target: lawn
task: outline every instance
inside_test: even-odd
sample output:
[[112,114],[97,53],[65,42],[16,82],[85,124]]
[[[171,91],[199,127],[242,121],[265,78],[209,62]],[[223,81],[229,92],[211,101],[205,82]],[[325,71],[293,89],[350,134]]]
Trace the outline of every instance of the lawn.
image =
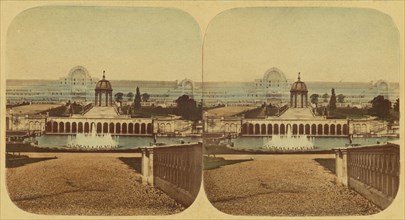
[[348,118],[363,118],[368,115],[368,109],[350,108],[338,108],[334,110],[330,110],[329,115],[330,116],[332,116],[336,118],[343,118],[341,119]]
[[[12,110],[13,114],[22,115],[32,115],[37,114],[44,111],[59,107],[63,105],[64,104],[32,104],[30,105],[26,105],[15,107],[12,108]],[[7,109],[7,113],[8,112],[11,110]]]
[[[143,107],[140,109],[132,110],[132,116],[143,117],[160,116],[164,116],[175,115],[175,108],[171,108],[153,107]],[[131,106],[124,106],[122,109],[123,112],[127,112],[130,107]]]
[[208,115],[211,116],[224,116],[224,117],[228,116],[232,116],[257,108],[256,106],[230,106],[226,107],[217,108],[209,110],[208,111]]

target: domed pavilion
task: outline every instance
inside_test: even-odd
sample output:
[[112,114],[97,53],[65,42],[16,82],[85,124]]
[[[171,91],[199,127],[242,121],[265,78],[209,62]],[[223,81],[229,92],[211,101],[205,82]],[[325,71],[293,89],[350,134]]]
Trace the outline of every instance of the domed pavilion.
[[[103,79],[97,82],[95,90],[95,106],[112,106],[112,92],[113,90],[111,84],[108,80],[105,79],[105,71],[103,71]],[[105,101],[102,101],[102,97],[104,93],[105,95]]]
[[306,108],[308,105],[308,96],[307,98],[308,92],[307,87],[305,83],[301,81],[300,74],[299,72],[298,75],[298,81],[294,82],[291,87],[290,94],[290,107],[295,108]]

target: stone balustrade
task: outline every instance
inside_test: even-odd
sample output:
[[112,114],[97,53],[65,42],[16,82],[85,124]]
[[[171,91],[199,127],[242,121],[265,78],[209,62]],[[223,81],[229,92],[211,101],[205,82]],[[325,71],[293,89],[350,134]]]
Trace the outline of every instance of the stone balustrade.
[[180,203],[187,207],[193,203],[199,191],[202,177],[202,143],[193,143],[191,144],[172,145],[160,146],[153,146],[141,148],[142,152],[142,182],[144,183],[158,188]]
[[381,208],[385,208],[389,206],[395,197],[398,190],[399,184],[400,162],[399,145],[391,143],[378,145],[357,147],[338,148],[334,150],[336,154],[336,172],[338,184],[341,184],[349,187],[355,190],[361,194]]

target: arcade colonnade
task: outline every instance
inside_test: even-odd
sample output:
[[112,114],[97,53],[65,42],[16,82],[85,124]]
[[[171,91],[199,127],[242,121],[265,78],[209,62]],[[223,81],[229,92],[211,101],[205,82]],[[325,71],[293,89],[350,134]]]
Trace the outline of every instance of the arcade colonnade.
[[45,126],[45,122],[44,121],[40,121],[34,120],[36,121],[29,121],[28,126],[28,131],[41,131],[43,130]]
[[[43,131],[49,134],[62,134],[85,133],[89,133],[93,122],[97,133],[105,133],[129,135],[152,135],[153,133],[164,134],[172,133],[179,129],[175,121],[165,120],[162,121],[149,119],[79,119],[57,118],[41,118],[29,118],[18,125],[18,126],[9,121],[13,118],[7,117],[6,130],[16,130]],[[330,120],[300,121],[296,120],[292,121],[282,120],[232,120],[224,121],[217,132],[240,134],[246,136],[267,136],[275,134],[286,134],[287,128],[292,130],[292,134],[304,134],[314,136],[344,136],[350,134],[366,134],[377,131],[369,121],[351,120],[346,120]],[[381,125],[379,129],[386,129],[386,126]]]
[[314,136],[344,136],[349,134],[349,128],[347,120],[325,120],[323,121],[271,121],[273,122],[265,121],[246,121],[242,122],[241,130],[241,134],[246,136],[251,135],[264,135],[262,136],[282,134],[280,135],[287,134],[287,128],[291,129],[291,133],[294,135],[302,134]]
[[153,135],[153,122],[150,118],[150,120],[111,120],[106,119],[94,120],[76,120],[60,119],[59,118],[55,119],[47,120],[45,128],[46,133],[51,134],[63,134],[86,133],[91,133],[92,125],[97,133],[107,133],[123,135]]

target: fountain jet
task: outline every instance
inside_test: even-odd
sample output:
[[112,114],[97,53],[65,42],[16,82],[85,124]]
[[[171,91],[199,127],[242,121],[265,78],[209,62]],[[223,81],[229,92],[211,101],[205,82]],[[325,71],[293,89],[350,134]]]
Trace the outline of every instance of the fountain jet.
[[271,140],[264,144],[264,148],[265,148],[272,151],[297,151],[310,150],[314,149],[313,139],[307,137],[307,135],[293,135],[288,125],[287,128],[286,135],[273,135],[271,139]]
[[113,139],[112,134],[108,133],[97,134],[95,126],[95,123],[92,123],[91,126],[90,133],[79,133],[73,136],[70,136],[67,146],[68,148],[86,150],[104,150],[116,148],[119,146],[118,141]]

